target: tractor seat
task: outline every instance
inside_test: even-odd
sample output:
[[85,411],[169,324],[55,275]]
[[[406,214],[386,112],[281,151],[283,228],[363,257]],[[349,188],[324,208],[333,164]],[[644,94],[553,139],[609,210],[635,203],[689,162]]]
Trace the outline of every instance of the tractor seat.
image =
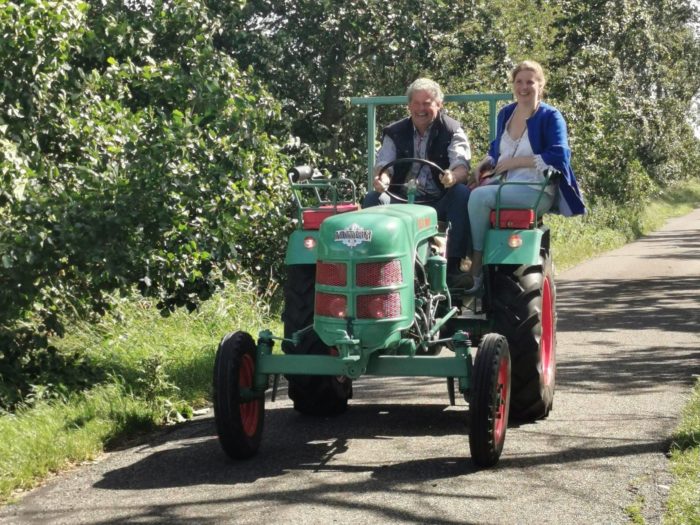
[[305,230],[318,230],[323,220],[332,215],[358,210],[359,206],[354,203],[343,203],[345,204],[331,205],[323,205],[317,208],[307,209],[302,212],[302,228]]
[[[535,214],[533,209],[500,209],[498,229],[531,229],[535,227]],[[492,210],[490,214],[490,222],[492,227],[496,227],[496,211]]]

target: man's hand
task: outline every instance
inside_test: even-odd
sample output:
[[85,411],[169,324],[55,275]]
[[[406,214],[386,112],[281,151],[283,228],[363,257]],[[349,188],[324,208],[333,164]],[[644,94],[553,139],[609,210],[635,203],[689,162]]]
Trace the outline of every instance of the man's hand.
[[445,188],[449,188],[457,184],[467,182],[468,176],[468,172],[466,166],[458,165],[453,170],[447,169],[440,177],[440,181]]
[[375,174],[373,181],[373,186],[375,191],[382,193],[388,189],[390,182],[390,176],[385,172],[380,174]]
[[449,188],[453,186],[458,182],[455,176],[450,169],[446,169],[444,173],[440,175],[440,180],[445,188]]

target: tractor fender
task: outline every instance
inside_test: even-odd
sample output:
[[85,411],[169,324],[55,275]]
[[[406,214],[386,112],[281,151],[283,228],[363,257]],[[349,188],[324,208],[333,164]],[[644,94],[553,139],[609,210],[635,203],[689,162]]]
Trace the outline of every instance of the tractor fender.
[[[503,264],[526,265],[538,264],[541,249],[549,250],[550,228],[543,227],[528,230],[522,229],[492,229],[487,232],[484,249],[484,264],[491,265]],[[510,242],[513,236],[519,237],[519,246],[515,246]]]
[[316,264],[317,258],[317,249],[319,234],[319,230],[295,230],[289,238],[285,258],[285,265]]

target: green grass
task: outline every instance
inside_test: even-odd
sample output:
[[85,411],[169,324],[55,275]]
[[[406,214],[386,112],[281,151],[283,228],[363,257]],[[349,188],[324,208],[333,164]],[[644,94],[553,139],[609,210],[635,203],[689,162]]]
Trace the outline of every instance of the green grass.
[[[163,318],[150,301],[137,297],[121,300],[110,315],[97,325],[79,324],[73,326],[65,338],[54,342],[61,352],[81,352],[106,379],[90,391],[73,395],[68,399],[38,400],[35,405],[11,414],[0,415],[0,503],[10,501],[15,490],[32,488],[49,474],[95,457],[107,446],[136,433],[188,417],[194,408],[209,403],[212,368],[216,348],[222,336],[230,331],[243,330],[255,335],[264,327],[278,334],[282,332],[278,311],[271,307],[271,298],[279,296],[273,288],[260,295],[249,281],[242,279],[208,301],[195,313],[178,312]],[[553,244],[557,266],[561,270],[600,253],[623,245],[633,239],[660,226],[669,217],[681,215],[700,205],[700,182],[694,182],[662,197],[641,216],[634,216],[603,206],[593,209],[587,217],[567,219],[554,216],[547,218],[553,232]],[[696,512],[692,518],[685,517],[698,497],[698,446],[695,440],[695,445],[674,451],[674,469],[678,469],[680,495],[668,507],[682,516],[668,523],[700,523]],[[678,435],[697,438],[700,431],[696,393],[694,418]],[[676,467],[676,457],[686,458]]]
[[21,410],[13,415],[6,415],[0,418],[0,501],[9,500],[15,491],[34,487],[38,481],[73,464],[93,459],[111,442],[118,436],[131,435],[154,428],[160,416],[153,406],[132,396],[117,384],[98,387],[64,402],[42,402],[27,410]]
[[660,194],[645,210],[643,214],[634,214],[627,211],[621,211],[610,205],[594,205],[586,216],[569,218],[554,215],[546,216],[546,222],[552,230],[552,246],[557,269],[561,271],[594,256],[622,246],[629,242],[662,226],[667,219],[684,215],[700,206],[700,180],[694,180]]
[[627,506],[625,510],[630,520],[630,523],[636,525],[644,525],[645,521],[642,515],[642,509],[644,505],[644,499],[642,495],[638,495],[633,503]]
[[691,396],[683,411],[683,418],[673,437],[673,444],[671,448],[671,469],[674,476],[674,483],[671,488],[667,503],[667,510],[664,523],[668,525],[700,525],[700,377]]
[[65,338],[55,342],[61,352],[81,351],[108,378],[104,383],[89,391],[64,400],[41,400],[33,407],[0,416],[0,503],[10,501],[15,490],[32,488],[48,475],[76,463],[92,459],[112,443],[159,425],[180,421],[192,413],[192,408],[208,403],[214,357],[219,340],[229,331],[244,330],[256,336],[260,329],[267,327],[281,334],[280,323],[271,312],[267,299],[271,291],[261,297],[245,278],[206,302],[198,312],[189,315],[183,310],[163,318],[150,301],[137,297],[122,301],[99,325],[81,324],[73,326]]

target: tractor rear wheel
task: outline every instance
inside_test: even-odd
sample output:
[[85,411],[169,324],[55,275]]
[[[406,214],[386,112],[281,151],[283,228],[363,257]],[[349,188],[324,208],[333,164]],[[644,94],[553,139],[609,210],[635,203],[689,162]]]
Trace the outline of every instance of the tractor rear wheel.
[[494,330],[507,337],[512,363],[512,379],[510,412],[511,418],[526,421],[532,421],[547,417],[552,407],[555,387],[556,351],[556,296],[551,257],[549,253],[543,251],[538,265],[500,266],[495,269],[492,288],[492,309],[494,316]]
[[507,340],[503,335],[490,333],[483,338],[476,354],[473,371],[473,384],[470,390],[469,406],[470,422],[469,440],[472,460],[478,467],[489,467],[495,465],[500,457],[504,444],[508,421],[510,393],[510,382],[511,364]]
[[[303,414],[318,416],[331,416],[341,414],[347,410],[348,399],[352,397],[352,380],[343,376],[287,375],[289,397],[293,400],[295,410]],[[315,265],[289,265],[287,269],[287,281],[285,287],[285,304],[282,318],[284,325],[284,338],[290,338],[293,333],[313,323],[315,278]],[[282,348],[285,353],[298,354],[333,355],[336,350],[325,345],[313,329],[305,334],[297,347],[284,341]]]
[[254,455],[259,449],[263,429],[265,400],[264,396],[251,400],[242,399],[241,390],[252,390],[254,377],[256,357],[256,346],[250,334],[240,331],[229,335],[223,339],[218,348],[215,361],[213,384],[213,400],[216,428],[220,443],[225,453],[233,459],[245,459]]

